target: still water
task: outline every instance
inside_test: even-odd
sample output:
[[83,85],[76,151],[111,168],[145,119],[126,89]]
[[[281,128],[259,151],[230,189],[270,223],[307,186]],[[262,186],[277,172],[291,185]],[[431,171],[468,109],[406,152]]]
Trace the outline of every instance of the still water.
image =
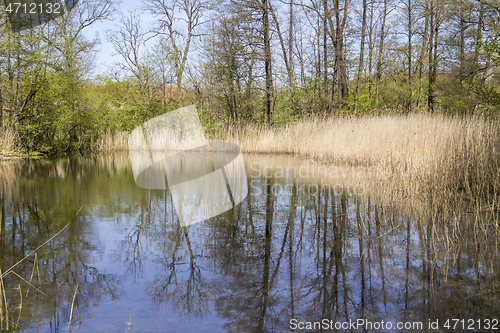
[[[145,190],[135,184],[127,154],[60,157],[52,160],[5,162],[0,166],[0,266],[2,274],[18,263],[3,279],[1,298],[1,330],[18,326],[22,332],[401,332],[500,331],[500,253],[497,223],[478,223],[465,212],[444,220],[438,215],[425,214],[427,209],[403,209],[404,205],[373,195],[353,170],[316,168],[312,163],[285,156],[244,155],[249,194],[241,204],[221,215],[186,227],[180,225],[168,190]],[[62,230],[59,234],[41,248],[37,248]]]

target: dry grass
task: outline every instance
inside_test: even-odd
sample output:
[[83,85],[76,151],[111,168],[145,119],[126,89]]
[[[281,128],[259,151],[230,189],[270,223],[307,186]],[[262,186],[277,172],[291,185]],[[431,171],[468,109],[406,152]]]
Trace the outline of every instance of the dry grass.
[[99,138],[93,141],[92,146],[93,151],[103,152],[122,151],[128,151],[128,141],[129,133],[125,132],[121,132],[111,133],[108,132]]
[[18,140],[19,142],[18,137],[14,130],[13,130],[9,128],[4,129],[0,127],[0,157],[5,156],[3,157],[8,157],[19,153],[17,146]]
[[337,118],[308,120],[276,130],[265,128],[248,127],[219,135],[219,139],[238,143],[243,151],[254,153],[288,153],[331,164],[372,166],[379,170],[376,174],[385,176],[374,180],[377,185],[371,190],[391,199],[408,199],[421,202],[432,202],[465,201],[493,205],[498,203],[497,195],[500,191],[500,132],[497,124],[478,118],[449,118],[442,116],[411,115],[407,116],[384,116],[360,118]]

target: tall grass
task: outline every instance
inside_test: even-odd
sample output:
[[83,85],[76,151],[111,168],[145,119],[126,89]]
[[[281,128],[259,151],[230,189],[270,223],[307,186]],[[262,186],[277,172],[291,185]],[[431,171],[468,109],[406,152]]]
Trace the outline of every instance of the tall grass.
[[234,142],[240,145],[245,152],[258,153],[288,153],[325,163],[376,167],[379,171],[373,174],[385,176],[373,180],[377,185],[371,190],[395,200],[406,199],[422,202],[440,202],[449,206],[452,202],[470,202],[496,206],[500,189],[500,133],[498,124],[479,118],[457,118],[413,114],[406,116],[388,115],[384,116],[360,118],[336,118],[307,120],[278,129],[262,128],[251,126],[219,134],[219,139]]

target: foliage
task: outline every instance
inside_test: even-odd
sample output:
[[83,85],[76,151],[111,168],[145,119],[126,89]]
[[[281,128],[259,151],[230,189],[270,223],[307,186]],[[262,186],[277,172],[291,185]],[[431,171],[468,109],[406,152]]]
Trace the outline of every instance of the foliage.
[[482,42],[483,47],[482,52],[488,55],[496,66],[500,67],[500,44],[498,41],[494,40],[489,40],[483,43]]
[[18,326],[14,327],[8,329],[4,329],[0,331],[2,333],[10,333],[15,332],[19,329],[21,328]]

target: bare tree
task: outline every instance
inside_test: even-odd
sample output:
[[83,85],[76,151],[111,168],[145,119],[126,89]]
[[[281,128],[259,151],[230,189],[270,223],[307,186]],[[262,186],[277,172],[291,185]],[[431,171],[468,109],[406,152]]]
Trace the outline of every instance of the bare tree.
[[157,24],[153,31],[157,34],[166,35],[170,42],[174,57],[174,62],[176,70],[176,81],[178,102],[181,102],[183,95],[181,94],[182,86],[182,79],[187,63],[188,57],[192,44],[193,38],[197,36],[197,31],[202,23],[202,19],[205,9],[208,9],[208,3],[203,0],[143,0],[147,10],[157,19]]
[[263,43],[264,49],[265,76],[266,80],[266,99],[267,121],[269,126],[273,126],[274,120],[274,89],[272,73],[272,63],[271,50],[270,33],[269,14],[270,8],[268,0],[261,0],[260,4],[261,8],[263,21],[262,22]]
[[128,15],[122,15],[120,19],[119,30],[113,31],[108,31],[107,36],[108,40],[113,46],[115,50],[123,59],[126,64],[116,64],[123,70],[128,71],[138,80],[139,90],[144,91],[149,87],[150,72],[144,62],[144,55],[140,53],[143,47],[144,49],[147,38],[147,32],[143,29],[143,25],[138,12],[129,12]]

